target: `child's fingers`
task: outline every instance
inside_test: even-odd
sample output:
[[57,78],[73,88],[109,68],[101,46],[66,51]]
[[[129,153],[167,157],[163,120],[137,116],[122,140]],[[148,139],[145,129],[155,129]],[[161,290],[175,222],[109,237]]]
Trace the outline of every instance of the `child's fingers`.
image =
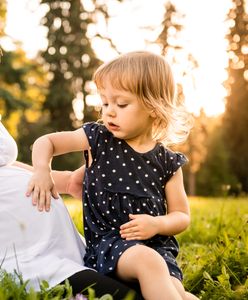
[[60,198],[59,197],[59,195],[55,187],[56,186],[54,186],[51,192],[52,193],[52,197],[56,199]]
[[120,228],[122,230],[124,230],[132,227],[137,226],[137,222],[135,220],[131,220],[133,221],[130,221],[126,223],[121,225]]
[[47,190],[46,195],[45,210],[48,212],[50,210],[51,202],[51,193],[52,192],[48,191]]
[[34,189],[34,184],[30,182],[28,185],[26,193],[26,196],[29,197]]
[[35,207],[37,205],[39,198],[39,188],[35,187],[32,194],[32,203]]
[[40,190],[39,198],[38,207],[39,211],[43,211],[45,205],[46,199],[46,192],[42,190],[41,192]]

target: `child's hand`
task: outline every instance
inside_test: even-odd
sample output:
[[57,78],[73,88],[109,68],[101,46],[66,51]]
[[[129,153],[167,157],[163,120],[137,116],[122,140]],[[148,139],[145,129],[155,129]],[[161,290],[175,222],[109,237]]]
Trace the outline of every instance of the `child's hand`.
[[53,179],[48,171],[35,171],[29,182],[28,187],[26,194],[29,198],[32,192],[32,204],[38,206],[38,210],[41,211],[45,210],[48,211],[50,210],[51,200],[51,196],[55,198],[58,198],[59,196],[56,190]]
[[150,215],[146,214],[129,214],[130,221],[120,226],[120,234],[123,239],[130,240],[145,240],[150,238],[157,234],[157,224],[154,217]]

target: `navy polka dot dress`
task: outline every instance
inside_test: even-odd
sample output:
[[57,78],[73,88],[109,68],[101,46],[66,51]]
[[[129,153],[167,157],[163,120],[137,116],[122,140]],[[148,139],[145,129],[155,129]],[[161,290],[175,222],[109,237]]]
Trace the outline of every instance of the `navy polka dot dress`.
[[128,145],[125,141],[114,137],[102,124],[91,122],[83,125],[84,130],[88,139],[91,150],[92,160],[92,164],[88,167],[88,151],[84,152],[87,166],[83,185],[84,230],[87,245],[86,249],[85,262],[86,266],[93,268],[104,274],[112,273],[115,269],[119,258],[124,251],[130,247],[137,244],[143,244],[156,250],[163,257],[167,264],[171,275],[176,277],[182,281],[182,273],[175,260],[178,254],[179,247],[176,239],[172,236],[155,235],[152,239],[141,241],[127,241],[121,238],[119,231],[121,225],[129,221],[128,214],[148,214],[153,216],[166,215],[165,185],[178,168],[182,166],[187,160],[184,155],[167,150],[163,145],[158,143],[153,150],[143,153],[138,153]]

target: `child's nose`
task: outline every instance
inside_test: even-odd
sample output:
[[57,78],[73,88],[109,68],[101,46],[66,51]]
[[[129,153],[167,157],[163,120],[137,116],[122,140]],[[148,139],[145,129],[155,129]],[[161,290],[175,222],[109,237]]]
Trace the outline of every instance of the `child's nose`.
[[113,105],[108,105],[107,110],[107,115],[111,116],[115,116],[116,114],[115,110]]

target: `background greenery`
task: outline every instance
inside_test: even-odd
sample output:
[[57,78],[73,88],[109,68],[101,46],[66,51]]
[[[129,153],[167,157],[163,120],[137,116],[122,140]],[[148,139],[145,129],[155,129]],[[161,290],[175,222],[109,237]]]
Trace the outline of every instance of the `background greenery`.
[[[247,225],[248,221],[248,198],[242,198],[236,199],[230,198],[191,198],[190,203],[192,215],[192,221],[190,227],[183,233],[177,236],[181,247],[178,262],[183,270],[185,288],[203,300],[243,300],[248,299],[248,229]],[[13,280],[13,276],[4,274],[0,279],[0,300],[15,299],[71,299],[71,290],[69,285],[59,286],[50,290],[45,282],[42,285],[42,291],[39,293],[33,291],[27,292],[25,288],[26,284],[19,280]],[[65,203],[79,231],[82,233],[82,209],[81,202],[76,200],[67,199]],[[95,299],[93,291],[90,291],[90,299]],[[109,295],[102,299],[112,299]],[[126,300],[132,300],[131,294]]]
[[[109,12],[109,0],[90,0],[94,9],[88,10],[83,1],[77,0],[72,1],[40,0],[40,6],[45,5],[49,8],[40,23],[47,29],[47,48],[39,52],[35,59],[28,59],[20,44],[16,43],[16,50],[10,51],[3,50],[2,62],[0,66],[0,113],[5,124],[18,143],[19,147],[19,160],[30,163],[31,151],[32,144],[37,137],[47,132],[77,128],[84,122],[97,119],[99,115],[98,110],[93,106],[87,105],[86,100],[88,95],[92,93],[90,86],[92,74],[101,62],[92,48],[92,39],[96,38],[107,41],[111,49],[117,53],[119,52],[116,46],[109,36],[104,36],[98,26],[99,22],[108,28]],[[248,75],[247,64],[248,17],[245,0],[230,0],[232,6],[226,17],[229,28],[226,34],[227,44],[226,50],[229,60],[227,68],[228,76],[223,84],[227,92],[225,113],[217,117],[207,117],[203,110],[200,115],[195,117],[195,125],[187,142],[176,149],[185,152],[189,159],[189,163],[185,170],[185,185],[189,195],[217,196],[246,194],[248,190],[248,141],[246,132],[248,127]],[[169,52],[172,59],[171,63],[178,65],[181,75],[191,79],[193,70],[198,69],[198,63],[191,53],[180,44],[180,33],[183,29],[184,19],[184,14],[178,10],[173,1],[166,1],[160,6],[164,13],[164,18],[159,28],[150,28],[148,23],[146,30],[158,33],[157,38],[146,43],[159,45],[163,56]],[[66,156],[66,159],[56,158],[53,164],[54,169],[76,169],[83,161],[81,153]],[[0,39],[6,36],[5,30],[6,22],[6,0],[2,0],[0,6]],[[76,97],[84,101],[83,117],[77,118],[71,104]],[[178,80],[179,101],[184,99],[184,84]],[[123,3],[129,0],[113,0],[110,2]],[[184,69],[186,60],[188,69]]]

